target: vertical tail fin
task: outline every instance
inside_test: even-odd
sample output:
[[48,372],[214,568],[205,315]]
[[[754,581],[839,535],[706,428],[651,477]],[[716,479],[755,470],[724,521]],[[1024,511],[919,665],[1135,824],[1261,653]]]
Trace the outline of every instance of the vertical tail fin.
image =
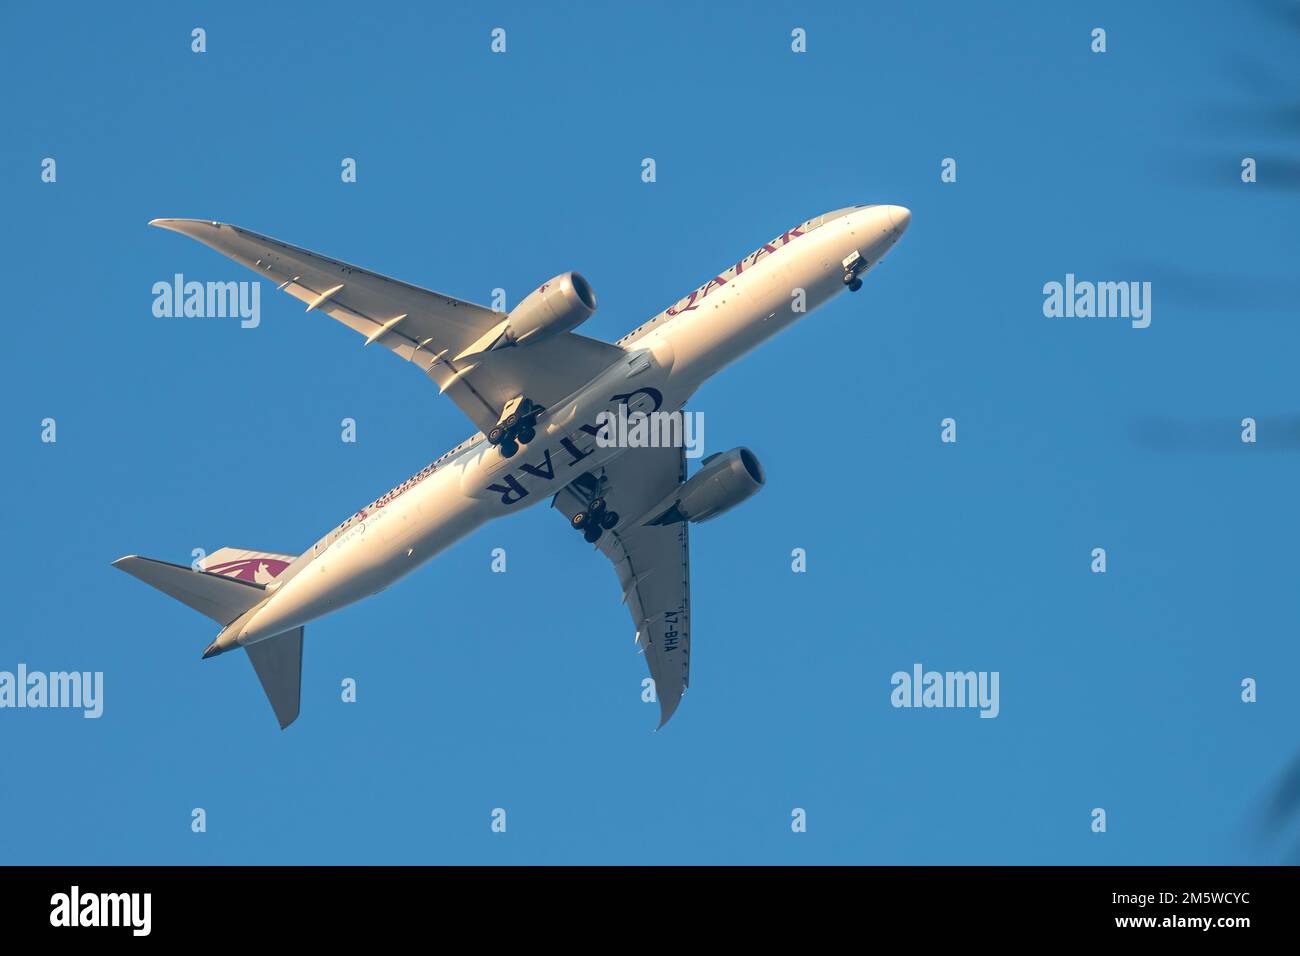
[[297,557],[287,554],[223,547],[201,560],[202,571],[264,585],[274,582]]

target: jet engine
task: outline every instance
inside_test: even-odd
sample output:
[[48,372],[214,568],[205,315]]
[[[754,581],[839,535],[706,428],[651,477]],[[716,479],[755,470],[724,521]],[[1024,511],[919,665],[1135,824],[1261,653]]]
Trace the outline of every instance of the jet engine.
[[589,282],[577,272],[567,272],[551,279],[526,297],[508,315],[502,337],[510,344],[523,344],[571,330],[589,318],[596,309],[596,298]]
[[648,523],[662,525],[683,521],[698,523],[717,516],[731,509],[757,492],[765,482],[764,472],[755,455],[747,448],[740,447],[704,458],[701,470],[678,488],[659,515]]

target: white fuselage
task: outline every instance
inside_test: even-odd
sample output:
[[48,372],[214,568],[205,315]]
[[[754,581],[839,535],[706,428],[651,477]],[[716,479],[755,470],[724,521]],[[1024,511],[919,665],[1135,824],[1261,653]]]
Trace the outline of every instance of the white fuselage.
[[845,289],[843,263],[856,252],[861,258],[860,272],[879,261],[908,225],[909,212],[898,206],[861,206],[821,215],[774,239],[619,342],[626,355],[564,401],[550,406],[538,425],[536,438],[508,460],[479,433],[373,504],[361,510],[293,562],[269,588],[269,598],[226,628],[216,641],[222,649],[254,643],[302,625],[381,590],[493,518],[546,501],[581,474],[599,468],[626,449],[597,445],[594,435],[599,414],[626,403],[628,412],[680,409],[705,379]]

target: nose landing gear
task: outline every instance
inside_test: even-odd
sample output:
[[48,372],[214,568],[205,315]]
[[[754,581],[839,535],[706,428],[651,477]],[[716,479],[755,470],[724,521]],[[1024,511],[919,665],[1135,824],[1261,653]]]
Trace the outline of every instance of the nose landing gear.
[[588,505],[586,509],[575,514],[571,521],[572,527],[583,532],[584,538],[589,543],[597,542],[605,530],[610,530],[618,524],[620,517],[618,513],[608,509],[605,500],[600,497],[595,497]]
[[502,419],[489,432],[487,436],[489,443],[498,447],[502,456],[508,459],[517,453],[521,445],[527,445],[535,439],[537,419],[545,409],[524,396],[507,403]]
[[862,285],[862,281],[858,276],[867,269],[869,263],[855,250],[851,255],[842,262],[843,273],[842,280],[852,293],[858,291]]

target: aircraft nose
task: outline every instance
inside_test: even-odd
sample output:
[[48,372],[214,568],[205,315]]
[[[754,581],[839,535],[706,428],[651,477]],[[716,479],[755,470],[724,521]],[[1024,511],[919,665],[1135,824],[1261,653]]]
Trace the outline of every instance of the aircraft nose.
[[901,236],[906,230],[910,224],[911,216],[910,210],[905,207],[893,205],[888,205],[885,209],[889,217],[894,232],[896,236]]

